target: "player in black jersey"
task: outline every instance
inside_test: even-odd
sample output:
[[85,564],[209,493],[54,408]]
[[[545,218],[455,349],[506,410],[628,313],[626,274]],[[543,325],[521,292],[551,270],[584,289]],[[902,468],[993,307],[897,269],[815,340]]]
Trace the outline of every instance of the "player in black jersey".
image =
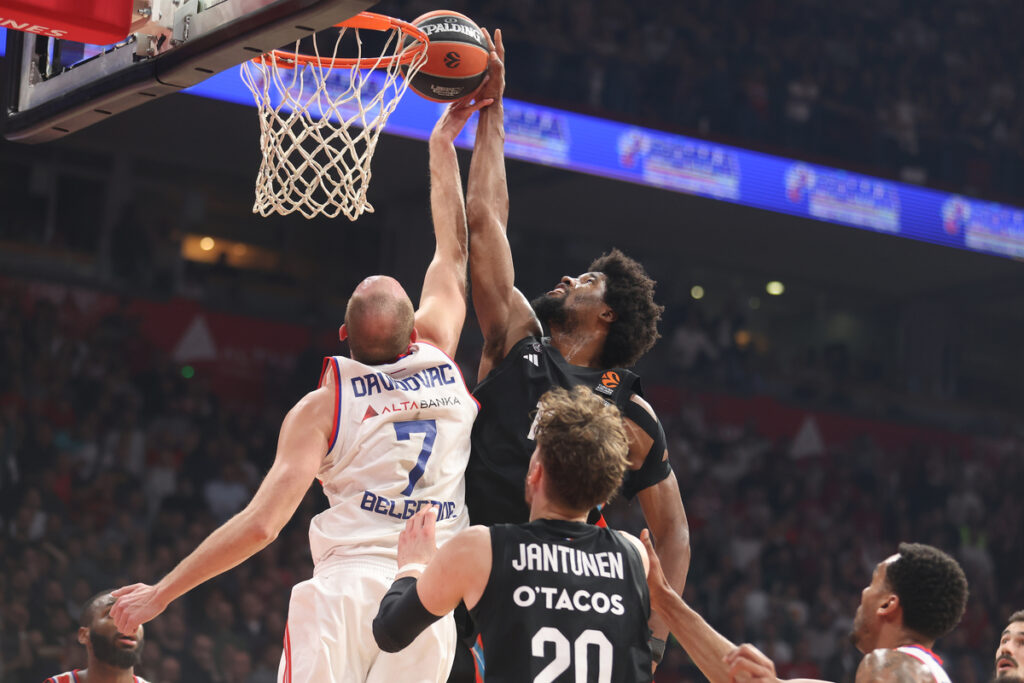
[[398,577],[384,598],[372,628],[380,649],[391,652],[407,647],[422,630],[464,601],[477,623],[486,655],[486,680],[491,683],[531,680],[556,681],[635,682],[652,680],[648,621],[651,610],[646,580],[647,556],[638,539],[625,533],[585,523],[589,510],[613,496],[627,467],[628,440],[619,412],[582,387],[570,392],[560,388],[547,392],[540,403],[535,427],[537,446],[530,460],[525,484],[531,522],[517,525],[472,526],[436,550],[434,543],[435,513],[425,510],[411,518],[399,541]]
[[[662,308],[653,301],[654,283],[639,264],[616,250],[597,258],[584,275],[563,278],[555,288],[530,303],[514,285],[514,269],[506,231],[509,203],[503,156],[503,122],[504,54],[500,32],[496,30],[488,80],[479,95],[494,102],[481,110],[467,188],[467,214],[471,236],[470,265],[473,304],[485,341],[478,375],[482,380],[473,392],[482,406],[472,432],[472,452],[467,471],[466,501],[472,524],[518,523],[526,520],[528,510],[523,502],[523,481],[533,447],[531,417],[541,395],[553,386],[584,386],[619,407],[626,419],[630,466],[622,488],[625,498],[639,498],[648,527],[658,541],[658,552],[672,587],[682,593],[690,558],[688,526],[676,478],[669,465],[664,433],[650,405],[642,399],[638,376],[628,370],[655,343]],[[664,639],[668,628],[656,620],[651,624],[658,639]]]

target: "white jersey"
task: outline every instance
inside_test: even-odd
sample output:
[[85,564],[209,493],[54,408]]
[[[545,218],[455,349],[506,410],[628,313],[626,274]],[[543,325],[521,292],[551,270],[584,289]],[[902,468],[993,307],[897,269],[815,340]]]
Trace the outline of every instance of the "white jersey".
[[936,683],[951,683],[951,680],[943,668],[941,659],[928,649],[920,646],[903,646],[896,649],[897,651],[908,655],[918,660],[927,667],[934,677]]
[[336,387],[336,407],[330,447],[317,474],[331,507],[313,518],[310,528],[310,545],[315,565],[330,558],[374,556],[393,560],[397,559],[397,540],[407,520],[423,507],[434,503],[439,509],[436,535],[438,546],[469,525],[464,503],[465,487],[464,473],[470,455],[470,434],[479,406],[470,393],[455,361],[430,343],[416,342],[394,363],[370,366],[342,356],[326,357],[320,383]]

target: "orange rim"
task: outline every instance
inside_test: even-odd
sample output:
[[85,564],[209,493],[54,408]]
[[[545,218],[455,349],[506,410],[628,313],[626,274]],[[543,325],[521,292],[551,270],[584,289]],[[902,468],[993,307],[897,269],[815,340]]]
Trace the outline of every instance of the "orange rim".
[[429,38],[422,30],[408,22],[384,15],[363,11],[348,19],[335,25],[335,27],[387,31],[393,29],[398,29],[407,36],[412,37],[419,44],[402,49],[400,54],[390,57],[338,58],[327,58],[278,50],[272,51],[250,60],[257,63],[274,65],[279,68],[292,69],[298,66],[315,65],[330,69],[337,68],[389,68],[398,64],[410,64],[426,51],[429,44]]

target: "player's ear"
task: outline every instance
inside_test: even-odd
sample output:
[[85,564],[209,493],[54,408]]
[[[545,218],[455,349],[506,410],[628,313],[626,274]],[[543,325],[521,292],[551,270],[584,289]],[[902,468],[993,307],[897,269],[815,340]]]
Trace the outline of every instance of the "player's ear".
[[617,319],[617,315],[614,310],[607,305],[600,315],[601,320],[609,324],[614,323]]
[[527,479],[532,486],[537,486],[543,474],[543,466],[539,458],[533,457],[530,462],[527,474]]
[[89,639],[89,627],[79,627],[77,634],[77,639],[80,644],[86,645]]
[[877,612],[879,616],[894,616],[900,608],[900,604],[898,596],[893,593],[891,593],[886,596],[884,600],[878,607]]
[[414,343],[417,341],[418,337],[418,331],[415,325],[412,329],[410,336],[410,343]]
[[347,326],[343,323],[339,329],[339,341],[346,341],[348,335]]

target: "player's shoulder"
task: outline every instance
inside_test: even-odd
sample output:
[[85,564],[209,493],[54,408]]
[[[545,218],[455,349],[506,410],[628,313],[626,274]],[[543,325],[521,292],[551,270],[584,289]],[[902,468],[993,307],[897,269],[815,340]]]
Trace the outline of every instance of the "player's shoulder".
[[467,557],[490,546],[490,528],[482,525],[472,525],[456,534],[442,546],[447,554]]
[[638,393],[634,392],[629,396],[629,401],[642,409],[652,417],[650,418],[657,419],[657,416],[653,408],[648,401],[647,401]]
[[865,655],[857,669],[856,678],[857,683],[865,683],[869,681],[875,681],[881,683],[935,683],[936,678],[926,664],[914,656],[896,649],[880,648]]
[[[76,675],[82,670],[74,670],[61,673],[46,679],[43,683],[78,683],[81,679]],[[136,679],[142,683],[149,683],[138,678]]]
[[623,530],[615,530],[627,544],[635,549],[643,565],[645,573],[648,570],[648,558],[646,549],[640,539],[632,534]]

